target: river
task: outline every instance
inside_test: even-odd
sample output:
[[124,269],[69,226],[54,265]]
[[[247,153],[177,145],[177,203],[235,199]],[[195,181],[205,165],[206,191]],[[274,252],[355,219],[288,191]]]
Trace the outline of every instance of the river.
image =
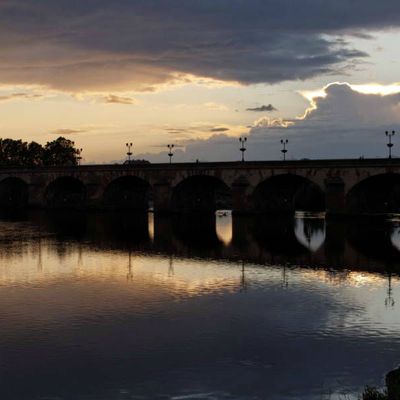
[[212,217],[173,217],[120,213],[36,212],[19,215],[2,214],[0,223],[0,399],[8,400],[241,399],[295,400],[356,399],[365,385],[383,386],[384,374],[400,363],[400,278],[400,222],[394,218],[384,221],[327,221],[320,215],[297,215],[293,218],[234,217],[228,212]]

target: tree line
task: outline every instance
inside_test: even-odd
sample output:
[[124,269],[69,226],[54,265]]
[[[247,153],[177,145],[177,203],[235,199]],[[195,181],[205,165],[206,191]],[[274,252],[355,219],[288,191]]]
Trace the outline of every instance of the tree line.
[[80,151],[75,148],[74,142],[63,137],[60,137],[52,141],[47,142],[44,146],[36,142],[25,142],[21,140],[5,139],[0,139],[0,166],[30,167],[53,166],[70,166],[77,165],[80,157]]

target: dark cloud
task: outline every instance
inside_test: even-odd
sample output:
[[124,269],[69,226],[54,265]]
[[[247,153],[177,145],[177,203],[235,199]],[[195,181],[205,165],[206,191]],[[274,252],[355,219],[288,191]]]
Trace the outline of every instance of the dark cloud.
[[166,132],[173,134],[187,134],[200,133],[204,132],[205,133],[212,132],[216,133],[227,132],[231,129],[230,128],[222,126],[217,126],[213,127],[208,125],[193,125],[183,128],[166,128]]
[[191,131],[190,129],[186,128],[177,128],[169,129],[169,128],[165,130],[169,133],[190,133]]
[[66,0],[14,0],[0,3],[0,83],[24,83],[45,84],[56,88],[70,90],[124,90],[128,89],[149,90],[155,85],[176,78],[176,74],[189,74],[227,81],[236,81],[246,84],[266,82],[273,83],[288,80],[305,79],[316,75],[332,73],[365,57],[365,53],[351,47],[344,39],[347,35],[367,37],[371,31],[399,27],[400,1],[387,0],[383,3],[370,0],[201,0],[113,0],[94,0],[82,2]]
[[267,104],[269,105],[264,105],[257,107],[251,108],[247,108],[246,111],[259,112],[268,112],[277,111],[277,109],[271,104]]
[[12,94],[0,95],[0,101],[8,101],[22,99],[29,100],[33,100],[38,99],[43,97],[43,96],[39,94],[27,93],[10,93]]
[[211,132],[225,132],[229,131],[229,128],[223,127],[215,127],[211,129]]
[[65,128],[61,128],[52,132],[52,134],[60,136],[66,136],[74,134],[83,133],[87,131],[86,129],[77,129]]
[[136,104],[138,104],[137,103],[136,99],[129,97],[125,97],[112,94],[110,94],[102,98],[102,99],[105,103],[131,105]]
[[[400,122],[400,87],[399,93],[385,96],[378,94],[364,94],[354,91],[350,86],[343,84],[333,84],[326,89],[326,97],[315,99],[316,108],[308,110],[304,118],[287,120],[279,119],[262,118],[255,122],[248,133],[246,158],[250,160],[272,160],[281,158],[281,139],[288,139],[288,159],[310,158],[308,159],[328,158],[387,157],[387,152],[385,131],[399,128]],[[193,140],[186,142],[186,148],[180,160],[190,161],[198,158],[208,161],[224,161],[239,160],[240,154],[238,140],[222,133],[205,140]],[[400,144],[394,136],[394,156],[400,156]],[[161,160],[158,154],[154,154],[150,160],[154,161]]]

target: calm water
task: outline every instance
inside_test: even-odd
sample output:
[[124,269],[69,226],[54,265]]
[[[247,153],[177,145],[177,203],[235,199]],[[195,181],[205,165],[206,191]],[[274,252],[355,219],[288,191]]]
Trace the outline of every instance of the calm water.
[[0,222],[0,399],[124,400],[129,399],[324,399],[355,398],[365,384],[382,385],[384,374],[400,363],[400,281],[396,273],[400,272],[400,223],[395,220],[377,223],[342,223],[302,217],[277,220],[223,217],[198,219],[160,218],[122,214],[56,214],[35,213],[24,216],[3,216]]

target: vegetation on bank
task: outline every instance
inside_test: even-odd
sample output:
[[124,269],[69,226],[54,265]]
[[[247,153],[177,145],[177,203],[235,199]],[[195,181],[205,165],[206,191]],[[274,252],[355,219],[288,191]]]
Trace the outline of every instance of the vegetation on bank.
[[361,400],[400,400],[400,368],[398,368],[389,372],[386,376],[385,380],[386,384],[386,389],[382,390],[379,390],[373,387],[367,386],[364,390],[361,396]]
[[77,165],[80,155],[80,151],[75,148],[74,142],[63,137],[60,137],[52,141],[47,142],[44,146],[36,142],[25,142],[21,140],[5,139],[0,139],[0,166],[19,167],[63,166],[70,166]]
[[388,400],[388,396],[386,391],[384,392],[381,391],[373,387],[371,387],[367,386],[364,390],[362,394],[362,400]]

